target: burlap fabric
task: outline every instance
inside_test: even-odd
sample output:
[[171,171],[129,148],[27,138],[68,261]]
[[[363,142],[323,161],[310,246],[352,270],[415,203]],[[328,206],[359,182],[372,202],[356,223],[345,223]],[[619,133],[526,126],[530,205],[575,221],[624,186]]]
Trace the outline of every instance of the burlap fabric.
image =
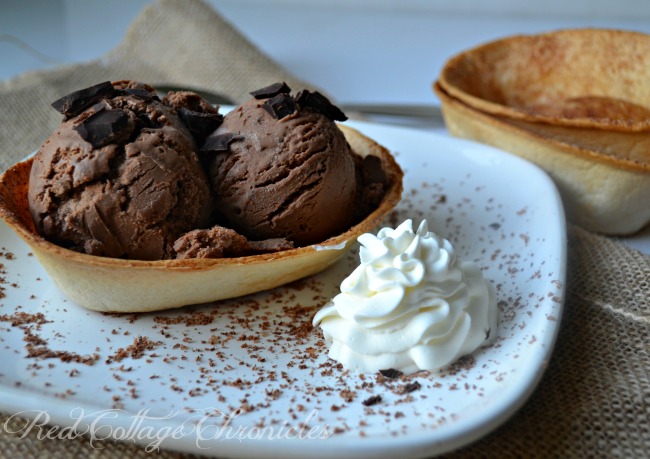
[[[626,247],[615,240],[595,235],[570,226],[566,305],[556,349],[544,378],[530,399],[516,415],[489,436],[447,457],[650,457],[650,258]],[[0,166],[3,170],[37,148],[60,121],[60,116],[43,101],[52,101],[70,91],[102,80],[129,78],[155,83],[176,84],[221,92],[237,101],[246,100],[248,91],[275,81],[284,80],[294,87],[310,86],[300,82],[262,54],[208,6],[198,1],[161,0],[145,9],[134,22],[122,44],[103,58],[92,62],[23,75],[0,84]],[[21,439],[6,432],[20,430],[21,420],[7,422],[8,416],[0,416],[0,456],[14,458],[46,457],[123,458],[151,457],[144,450],[131,444],[107,442],[104,449],[93,449],[87,439],[63,440],[39,440],[34,435]],[[165,458],[191,457],[163,450],[156,455]]]
[[61,116],[44,101],[53,101],[72,91],[106,80],[133,79],[154,84],[177,85],[211,91],[227,96],[238,103],[250,98],[249,91],[279,81],[286,81],[290,87],[298,88],[311,86],[298,80],[266,56],[209,6],[199,1],[177,1],[169,0],[151,4],[135,19],[121,45],[100,59],[87,63],[67,66],[48,71],[31,72],[0,83],[0,145],[2,149],[0,167],[4,170],[18,159],[35,150],[61,121]]

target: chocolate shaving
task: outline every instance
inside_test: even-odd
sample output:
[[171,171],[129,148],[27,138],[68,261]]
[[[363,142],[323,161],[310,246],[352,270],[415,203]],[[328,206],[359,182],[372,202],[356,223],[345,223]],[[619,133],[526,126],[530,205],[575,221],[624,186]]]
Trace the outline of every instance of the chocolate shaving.
[[263,104],[263,108],[273,116],[277,119],[281,119],[295,112],[296,108],[293,98],[289,94],[281,93],[268,100]]
[[107,144],[121,133],[128,125],[128,116],[125,111],[118,109],[112,110],[103,107],[75,127],[75,129],[83,139],[91,143],[94,148],[99,148]]
[[289,94],[290,90],[289,86],[284,82],[279,82],[273,84],[257,90],[250,93],[254,98],[259,99],[263,99],[270,98],[282,93]]
[[331,103],[327,97],[316,91],[312,92],[308,90],[301,90],[296,97],[296,103],[302,107],[308,107],[313,109],[322,114],[333,121],[346,121],[348,118],[338,107]]
[[414,381],[414,382],[406,384],[403,389],[403,393],[410,393],[420,389],[421,385],[418,381]]
[[381,402],[383,400],[382,399],[381,395],[376,395],[370,397],[361,403],[365,406],[372,406],[377,404]]
[[395,379],[399,377],[404,373],[400,371],[395,369],[390,368],[392,369],[387,369],[379,370],[379,373],[386,378],[391,379]]
[[106,81],[93,86],[70,93],[52,103],[51,106],[64,115],[69,118],[75,116],[101,99],[111,96],[115,90],[110,81]]
[[178,113],[180,118],[188,128],[193,135],[199,139],[203,139],[216,129],[223,122],[223,115],[216,113],[206,113],[195,111],[182,107],[178,111]]
[[208,136],[201,150],[203,152],[219,152],[228,151],[230,143],[237,139],[242,138],[238,135],[233,133],[227,132],[229,133],[225,133],[217,135],[212,135]]

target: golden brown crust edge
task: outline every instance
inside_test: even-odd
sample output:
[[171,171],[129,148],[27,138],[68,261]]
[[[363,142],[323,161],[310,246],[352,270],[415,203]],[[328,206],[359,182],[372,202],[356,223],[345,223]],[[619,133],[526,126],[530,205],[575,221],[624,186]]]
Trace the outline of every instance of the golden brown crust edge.
[[619,120],[614,117],[601,119],[588,116],[576,118],[550,115],[529,110],[530,106],[547,102],[556,103],[572,98],[588,96],[610,97],[615,101],[628,101],[650,110],[650,88],[646,83],[650,75],[650,35],[637,32],[611,29],[584,28],[560,30],[534,35],[514,35],[477,46],[455,55],[445,63],[439,77],[439,84],[449,95],[482,112],[524,120],[593,128],[629,131],[644,131],[650,129],[650,119]]

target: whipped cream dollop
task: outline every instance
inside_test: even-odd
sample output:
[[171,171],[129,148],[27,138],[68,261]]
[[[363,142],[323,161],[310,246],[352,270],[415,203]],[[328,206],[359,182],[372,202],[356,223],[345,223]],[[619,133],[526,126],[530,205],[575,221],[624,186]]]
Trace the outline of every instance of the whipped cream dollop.
[[425,219],[414,233],[412,220],[406,220],[395,229],[383,228],[375,235],[367,233],[360,236],[360,265],[342,282],[339,294],[315,315],[312,325],[321,327],[331,358],[339,362],[346,368],[369,372],[375,372],[382,369],[395,369],[407,373],[423,370],[437,370],[474,351],[479,347],[492,341],[497,333],[497,307],[494,287],[485,279],[477,263],[459,260],[450,242],[429,231]]

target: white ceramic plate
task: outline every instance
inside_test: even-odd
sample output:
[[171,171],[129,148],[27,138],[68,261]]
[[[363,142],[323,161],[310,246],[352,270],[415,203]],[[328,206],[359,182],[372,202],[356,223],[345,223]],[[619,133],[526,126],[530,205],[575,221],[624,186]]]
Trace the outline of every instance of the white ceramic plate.
[[[357,265],[357,250],[326,272],[281,288],[239,299],[143,315],[107,315],[82,309],[61,296],[23,243],[3,224],[0,228],[3,297],[0,301],[0,409],[35,420],[24,428],[45,430],[44,421],[89,433],[98,447],[105,438],[222,457],[430,457],[476,440],[501,424],[523,404],[538,382],[548,362],[558,328],[564,295],[566,234],[562,207],[555,187],[542,171],[521,159],[481,145],[426,132],[351,121],[351,125],[392,150],[405,170],[405,194],[389,225],[394,226],[409,217],[417,224],[426,217],[430,229],[451,240],[462,258],[476,260],[497,288],[500,312],[497,342],[439,374],[422,373],[389,381],[378,374],[347,373],[327,358],[320,332],[311,328],[313,314],[338,292],[340,281]],[[49,436],[70,439],[72,429],[53,429]],[[373,396],[382,400],[367,406]]]

